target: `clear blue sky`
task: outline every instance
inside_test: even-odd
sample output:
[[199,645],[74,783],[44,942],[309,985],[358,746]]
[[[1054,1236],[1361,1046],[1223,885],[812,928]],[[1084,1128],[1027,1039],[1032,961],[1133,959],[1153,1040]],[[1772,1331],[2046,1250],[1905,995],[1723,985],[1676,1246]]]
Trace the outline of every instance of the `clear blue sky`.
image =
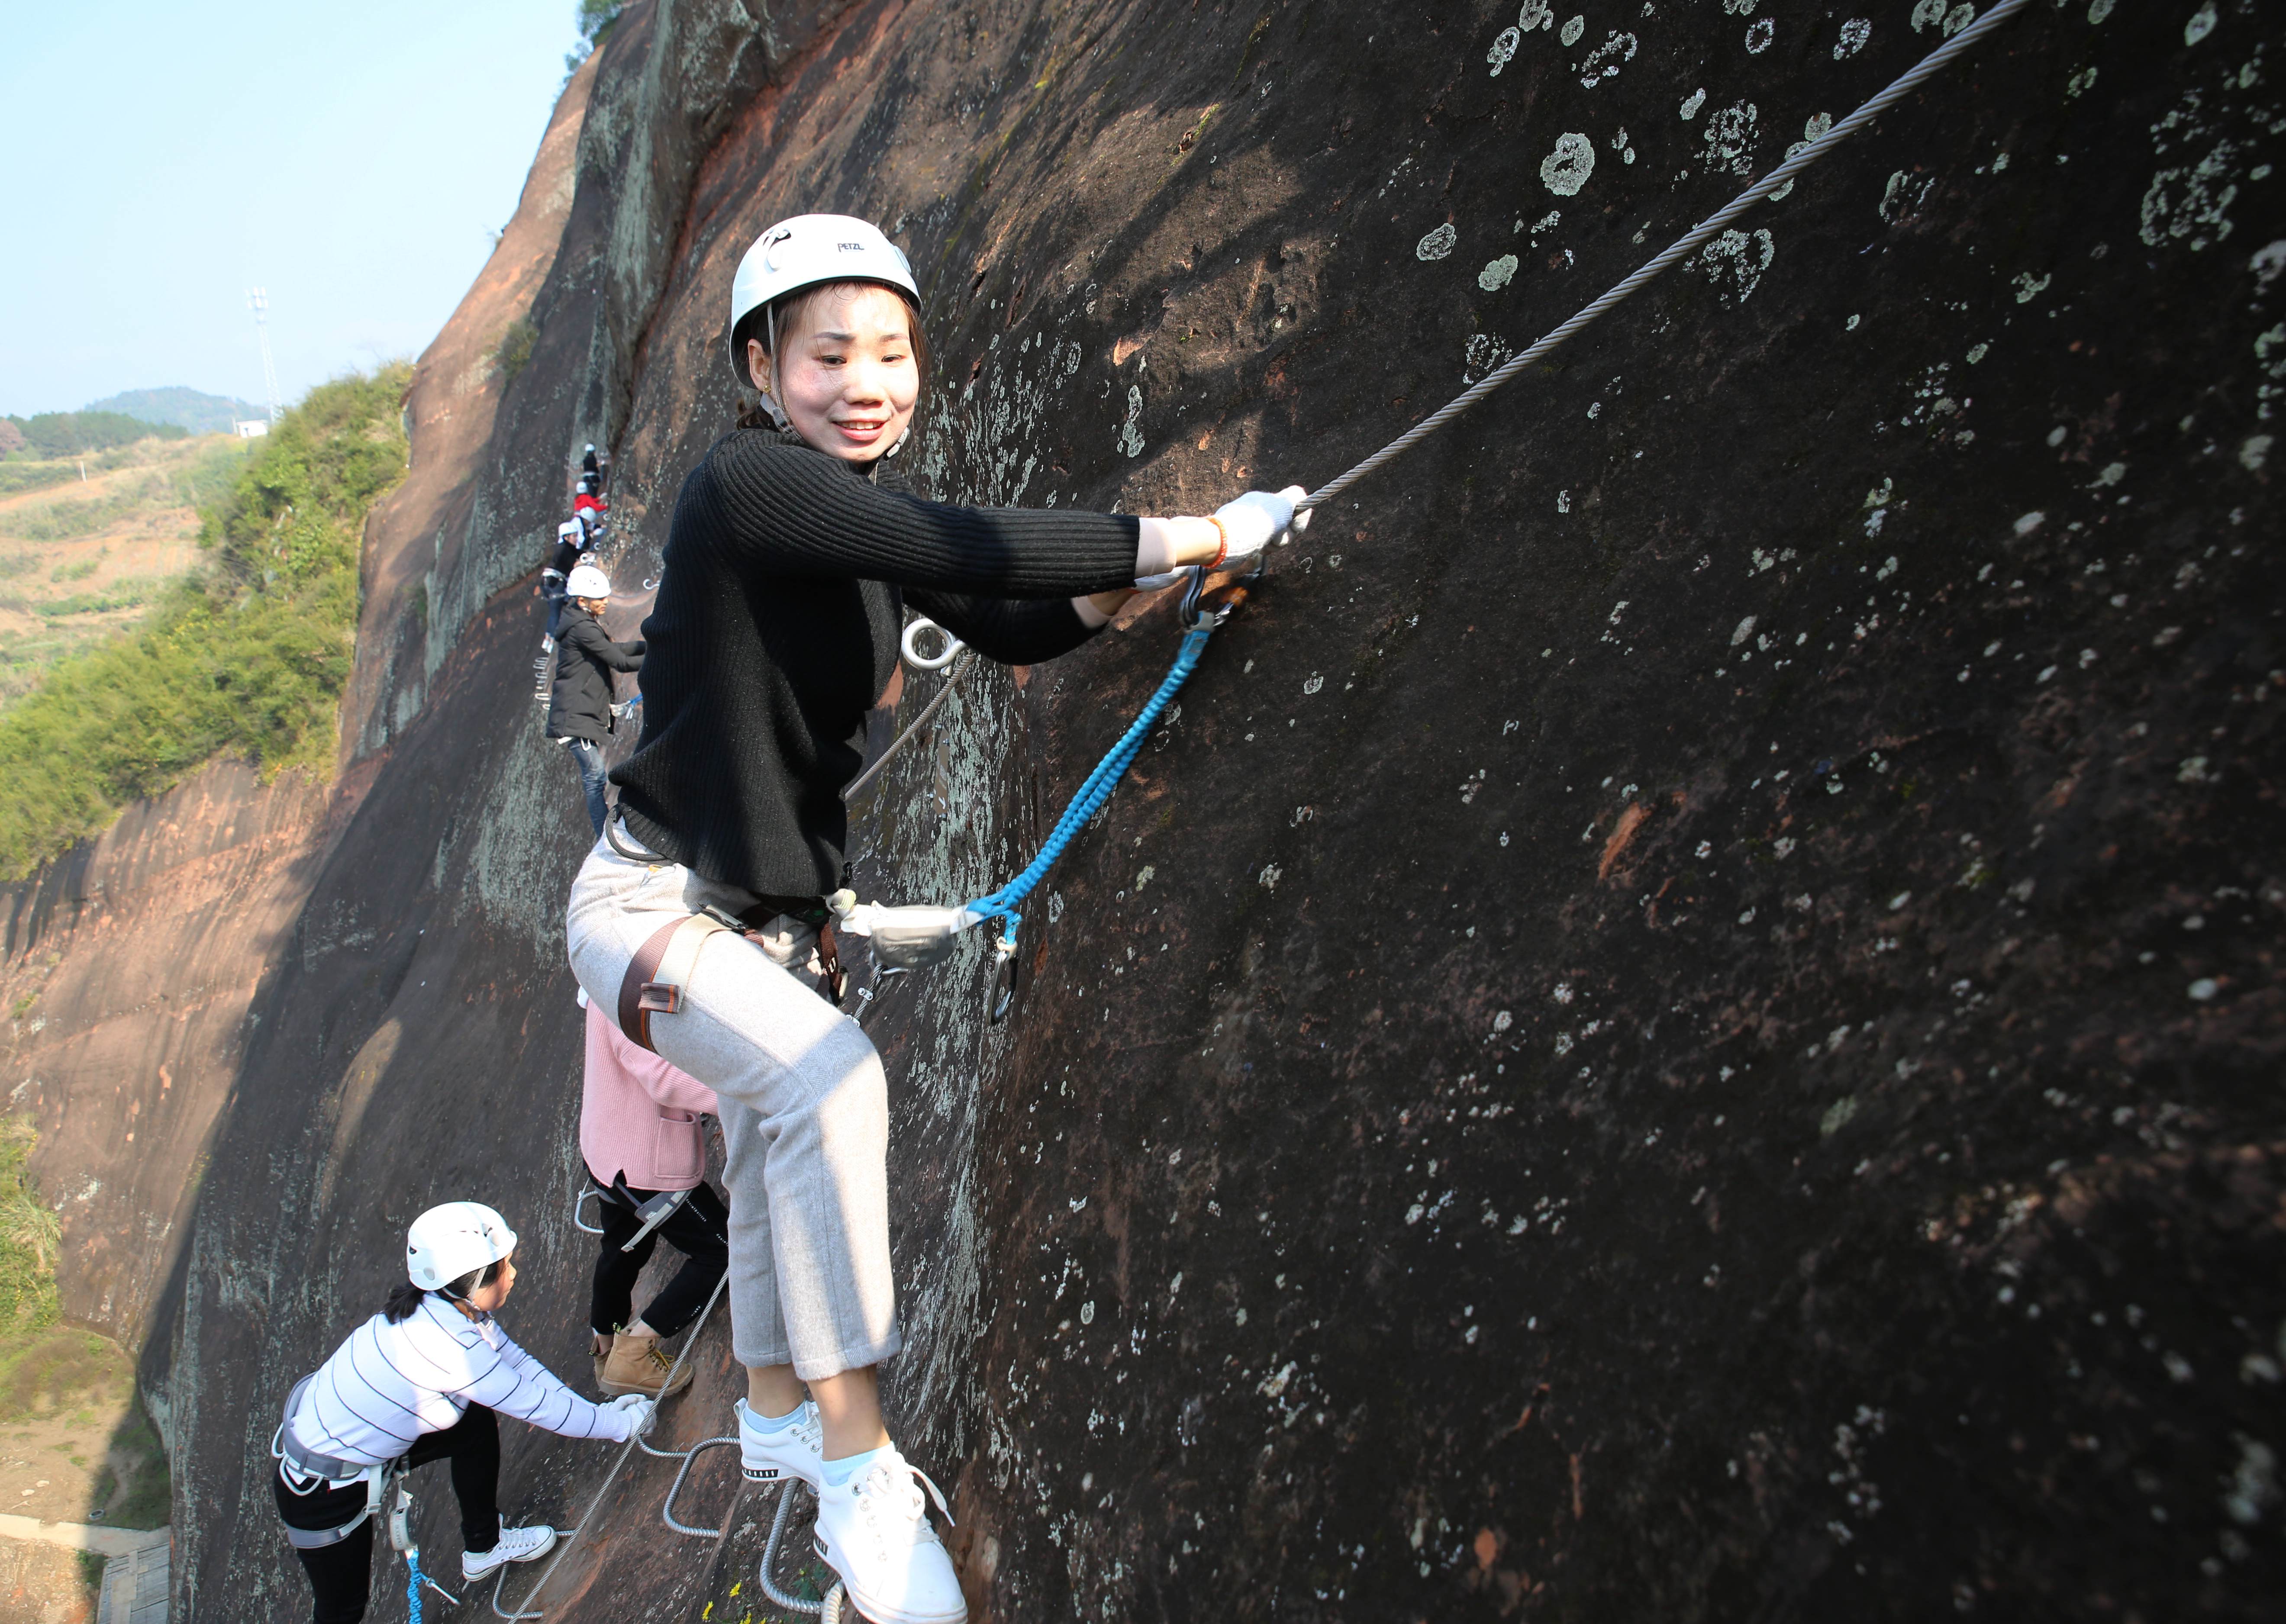
[[288,403],[326,377],[424,348],[467,289],[514,209],[577,41],[573,0],[414,0],[382,7],[320,0],[73,0],[73,4],[9,6],[0,52],[0,152],[8,172],[6,247],[0,248],[0,413],[70,410],[125,389],[180,384],[260,402],[263,374],[244,289],[265,285],[280,395]]

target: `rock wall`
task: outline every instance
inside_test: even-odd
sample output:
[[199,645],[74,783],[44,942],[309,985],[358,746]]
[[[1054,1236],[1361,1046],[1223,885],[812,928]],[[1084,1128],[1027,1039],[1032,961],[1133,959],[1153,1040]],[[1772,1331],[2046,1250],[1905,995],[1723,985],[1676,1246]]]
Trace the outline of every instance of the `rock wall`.
[[[2280,1590],[2279,909],[2276,398],[2286,353],[2274,41],[2253,4],[2039,6],[1655,289],[1313,522],[1215,645],[1136,773],[1029,909],[1017,1014],[989,1026],[981,954],[897,989],[876,1026],[895,1083],[897,1248],[910,1346],[892,1372],[901,1439],[955,1492],[958,1550],[977,1619],[2262,1617]],[[623,579],[655,571],[672,494],[734,406],[719,345],[735,261],[770,218],[817,208],[880,219],[920,269],[939,361],[917,463],[949,499],[1198,512],[1248,485],[1325,480],[1582,304],[1962,26],[1970,7],[1437,8],[819,4],[783,18],[660,0],[629,12],[583,83],[574,188],[531,307],[540,336],[433,550],[416,706],[377,697],[390,743],[309,894],[337,947],[285,959],[262,994],[153,1374],[173,1395],[187,1617],[298,1607],[264,1487],[276,1401],[386,1287],[401,1225],[434,1199],[484,1194],[525,1234],[514,1331],[550,1363],[579,1369],[587,1242],[570,1228],[578,1042],[558,915],[587,834],[571,778],[523,697],[534,620],[516,582],[581,438],[615,445]],[[1017,867],[1172,655],[1163,605],[1053,666],[974,682],[874,796],[858,836],[867,891],[932,901],[973,895]],[[745,1616],[762,1518],[748,1502],[717,1547],[660,1532],[661,1463],[635,1464],[548,1596],[554,1619]],[[509,1429],[508,1510],[570,1522],[600,1480],[606,1453]],[[737,1376],[713,1328],[669,1436],[716,1433]],[[442,1484],[426,1491],[425,1544],[451,1549]],[[695,1507],[729,1500],[721,1455],[696,1473]]]

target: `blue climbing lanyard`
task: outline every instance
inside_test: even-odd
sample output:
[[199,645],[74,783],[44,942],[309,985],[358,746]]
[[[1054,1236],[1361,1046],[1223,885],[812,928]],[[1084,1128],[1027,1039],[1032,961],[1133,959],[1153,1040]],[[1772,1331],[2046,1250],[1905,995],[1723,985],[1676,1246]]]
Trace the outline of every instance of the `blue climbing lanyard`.
[[420,1565],[417,1549],[406,1550],[407,1574],[406,1588],[409,1624],[422,1624],[422,1604],[421,1592],[424,1579]]
[[[1017,907],[1039,883],[1076,836],[1111,796],[1154,726],[1197,665],[1209,638],[1221,619],[1221,612],[1210,612],[1191,619],[1172,667],[1131,726],[1090,774],[1030,864],[998,890],[965,903],[966,911],[980,918],[1004,920],[1001,934],[1004,949],[1021,924]],[[1204,571],[1196,571],[1185,600],[1186,616],[1194,613]]]

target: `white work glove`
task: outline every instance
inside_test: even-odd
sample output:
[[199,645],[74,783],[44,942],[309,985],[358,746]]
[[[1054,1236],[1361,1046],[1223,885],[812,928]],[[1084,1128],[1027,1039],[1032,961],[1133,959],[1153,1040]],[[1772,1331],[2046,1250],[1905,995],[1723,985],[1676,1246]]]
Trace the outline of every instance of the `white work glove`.
[[1228,551],[1220,569],[1242,570],[1249,567],[1270,543],[1289,532],[1306,528],[1310,510],[1297,511],[1295,503],[1307,493],[1301,485],[1291,485],[1277,493],[1249,492],[1218,509],[1214,516],[1221,524],[1227,537]]
[[[1252,567],[1269,543],[1289,531],[1305,530],[1312,510],[1296,511],[1294,504],[1307,493],[1297,485],[1275,493],[1251,491],[1218,508],[1213,517],[1219,523],[1228,544],[1226,556],[1217,569],[1225,572],[1243,572]],[[1188,565],[1135,580],[1138,589],[1153,590],[1186,579]]]
[[652,1399],[639,1394],[627,1394],[614,1399],[607,1407],[624,1412],[630,1418],[627,1438],[637,1438],[649,1434],[656,1420],[657,1406]]

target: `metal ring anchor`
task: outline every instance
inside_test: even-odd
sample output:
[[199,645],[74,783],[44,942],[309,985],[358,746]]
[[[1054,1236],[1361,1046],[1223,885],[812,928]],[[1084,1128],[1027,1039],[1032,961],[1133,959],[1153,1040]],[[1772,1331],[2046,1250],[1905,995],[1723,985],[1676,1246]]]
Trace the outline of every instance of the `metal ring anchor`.
[[[926,618],[916,618],[904,630],[901,642],[901,651],[905,661],[918,670],[936,671],[949,665],[965,645],[961,640],[936,623]],[[924,632],[933,632],[945,640],[942,650],[934,657],[925,658],[917,651],[916,638]]]

